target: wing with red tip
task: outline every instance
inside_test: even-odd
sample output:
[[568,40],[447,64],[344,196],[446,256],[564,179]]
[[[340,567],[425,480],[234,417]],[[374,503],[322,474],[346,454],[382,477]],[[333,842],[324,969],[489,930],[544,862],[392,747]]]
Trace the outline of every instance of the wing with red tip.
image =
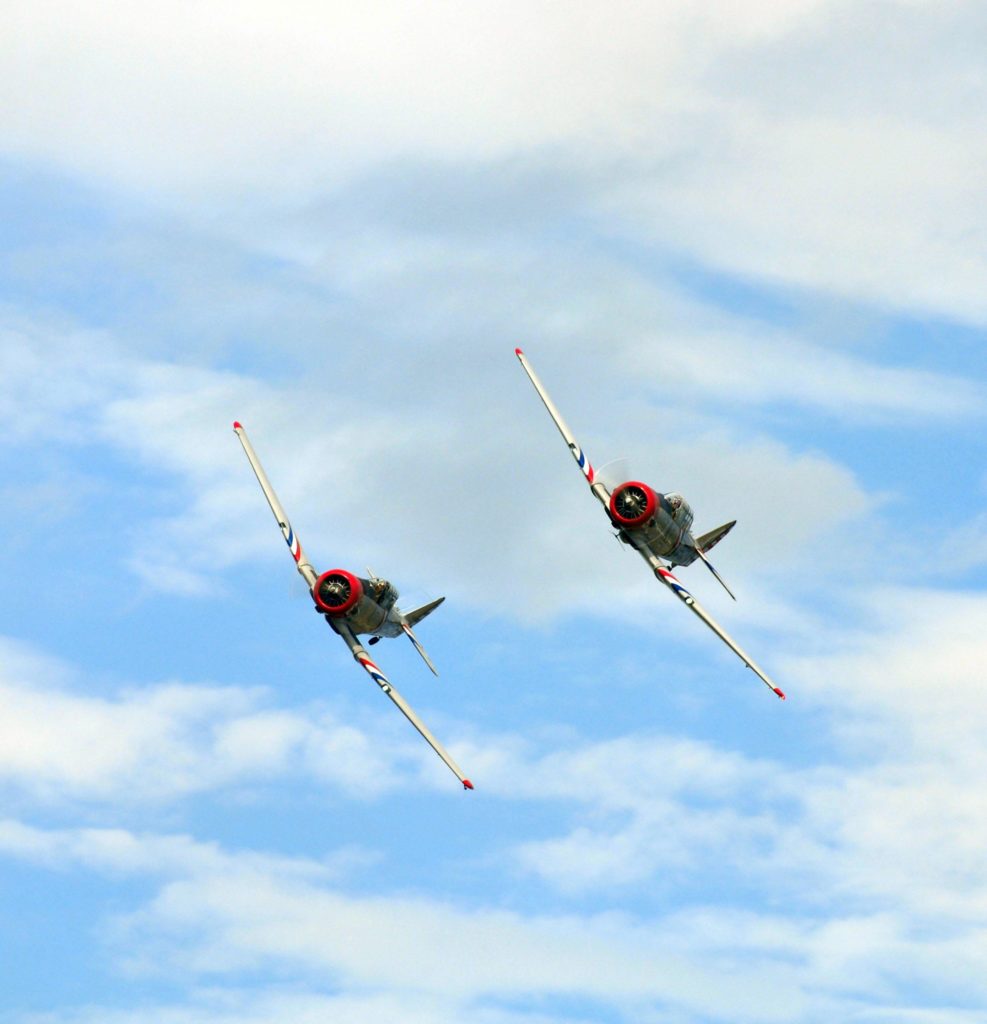
[[294,532],[281,504],[269,481],[257,455],[242,425],[235,420],[233,427],[276,519],[298,569],[308,585],[310,590],[314,588],[318,575],[307,559],[297,536]]
[[466,789],[473,790],[473,784],[464,774],[448,753],[369,656],[354,634],[345,622],[331,621],[330,625],[343,638],[356,660],[367,672],[380,689],[385,693],[455,775]]
[[635,543],[639,551],[652,568],[657,579],[667,587],[717,635],[780,699],[785,700],[785,695],[747,653],[734,641],[660,560],[638,542]]
[[514,352],[566,443],[572,455],[598,500],[605,506],[609,504],[610,492],[602,482],[597,479],[595,471],[588,458],[576,441],[571,431],[520,348],[516,348]]

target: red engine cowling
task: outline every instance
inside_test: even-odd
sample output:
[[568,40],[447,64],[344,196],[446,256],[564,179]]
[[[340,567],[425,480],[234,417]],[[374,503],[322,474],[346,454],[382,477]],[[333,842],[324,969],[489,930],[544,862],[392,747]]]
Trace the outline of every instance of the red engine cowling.
[[346,570],[336,568],[328,571],[319,576],[313,589],[313,598],[318,609],[325,614],[335,617],[341,617],[350,612],[358,603],[363,595],[363,587],[359,579]]
[[659,505],[660,497],[647,485],[637,481],[628,481],[618,486],[612,491],[609,504],[610,516],[615,525],[625,529],[633,529],[641,527],[653,517]]

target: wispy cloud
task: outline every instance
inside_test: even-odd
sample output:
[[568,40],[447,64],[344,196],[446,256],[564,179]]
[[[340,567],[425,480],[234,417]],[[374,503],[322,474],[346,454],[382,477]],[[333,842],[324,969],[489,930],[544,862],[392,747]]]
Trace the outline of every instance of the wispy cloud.
[[[341,997],[354,998],[385,983],[389,992],[406,994],[417,1005],[433,1003],[440,1014],[450,1010],[490,1012],[490,1000],[512,999],[523,1009],[529,999],[578,994],[608,1003],[623,1020],[660,1010],[711,1020],[763,1022],[791,1020],[822,1021],[830,1014],[865,1014],[895,999],[894,983],[916,975],[934,986],[942,980],[982,994],[977,933],[958,933],[946,943],[914,934],[897,913],[860,913],[818,920],[801,915],[698,908],[660,917],[620,914],[544,915],[457,907],[445,901],[383,893],[364,897],[343,894],[317,865],[207,849],[185,838],[103,834],[93,830],[50,833],[9,822],[0,829],[0,844],[10,856],[47,857],[52,864],[82,863],[100,872],[127,870],[162,876],[159,889],[146,904],[112,922],[113,941],[132,970],[189,974],[207,983],[247,977],[272,962],[303,988],[330,971]],[[379,935],[388,933],[387,956],[379,957]]]
[[[513,391],[508,405],[483,401],[486,383],[476,368],[458,382],[453,396],[445,387],[423,398],[413,411],[398,379],[383,382],[377,413],[367,422],[364,398],[339,387],[328,404],[319,386],[272,385],[249,375],[127,354],[111,338],[90,334],[83,355],[72,335],[37,330],[19,335],[0,396],[11,406],[10,423],[22,441],[64,444],[69,452],[94,444],[125,457],[168,487],[155,515],[134,514],[119,554],[150,590],[193,596],[217,592],[220,571],[257,556],[273,563],[280,550],[276,533],[228,426],[237,417],[248,425],[309,554],[366,561],[385,573],[397,570],[399,584],[428,581],[483,609],[545,618],[592,599],[594,605],[632,614],[647,581],[614,555],[613,545],[572,483],[572,501],[554,502],[550,520],[533,497],[573,481],[550,427],[505,348],[496,346],[498,380]],[[555,376],[582,424],[586,447],[599,434],[597,464],[619,432],[623,449],[668,485],[685,488],[710,526],[730,518],[744,519],[734,544],[738,565],[769,561],[780,566],[873,509],[878,498],[865,492],[851,472],[822,453],[799,451],[759,433],[741,435],[716,415],[669,416],[664,394],[634,396],[634,430],[616,429],[607,408],[628,409],[617,374],[605,365],[605,376],[574,389],[554,344],[544,349],[545,377]],[[874,387],[876,406],[903,416],[938,415],[944,406],[924,399],[930,389],[946,404],[962,410],[968,391],[915,370],[871,368],[875,382],[888,378],[893,386]],[[653,366],[653,378],[669,349],[628,345],[616,347],[619,364]],[[615,561],[605,601],[583,585],[592,565]],[[33,384],[46,358],[57,368],[45,372],[45,412],[31,399]],[[783,377],[795,356],[780,348],[767,361]],[[367,502],[380,512],[371,532],[365,529]],[[847,379],[867,379],[863,369],[846,370]],[[515,595],[507,608],[500,599],[506,588]],[[834,401],[854,401],[837,387]],[[470,515],[463,517],[463,495],[468,496]]]
[[[281,1024],[286,1020],[304,1024],[322,1024],[327,1020],[345,1021],[349,1024],[377,1024],[384,1020],[399,1020],[404,1024],[459,1024],[465,1011],[476,1024],[574,1024],[572,1014],[552,1015],[538,1010],[510,1009],[472,1005],[465,1009],[460,1002],[417,993],[403,992],[399,994],[360,992],[330,995],[293,986],[281,986],[275,989],[229,988],[202,987],[186,1003],[153,1005],[146,1003],[137,1009],[121,1009],[100,1005],[54,1013],[17,1015],[17,1024]],[[592,1020],[581,1015],[576,1020]],[[963,1024],[950,1020],[944,1024]]]
[[[35,643],[0,642],[0,854],[16,946],[0,963],[11,1024],[270,1024],[274,1021],[706,1024],[980,1024],[984,1002],[985,831],[982,594],[957,588],[981,566],[984,276],[984,14],[974,4],[793,2],[456,6],[440,3],[169,5],[38,2],[12,12],[0,41],[0,86],[19,101],[0,110],[0,420],[8,533],[5,631]],[[466,720],[438,729],[478,784],[457,803],[446,771],[377,693],[367,714],[322,689],[309,667],[368,685],[338,645],[291,651],[259,578],[281,594],[294,571],[229,426],[244,421],[315,564],[362,565],[451,597],[438,620],[441,706]],[[627,455],[643,479],[687,493],[704,527],[739,518],[719,565],[742,599],[710,607],[782,679],[790,701],[767,706],[735,658],[730,691],[714,688],[723,650],[615,545],[512,356],[524,345],[596,464]],[[403,687],[396,644],[381,655]],[[21,928],[20,905],[48,921]]]
[[546,4],[501,6],[496,14],[426,3],[410,19],[400,6],[382,2],[358,10],[294,3],[276,13],[265,4],[167,12],[85,4],[68,13],[40,3],[20,13],[6,40],[6,88],[24,101],[5,110],[1,123],[7,153],[69,168],[78,174],[168,196],[173,203],[321,194],[391,162],[421,159],[491,163],[552,148],[567,161],[599,170],[594,209],[635,236],[649,234],[710,264],[898,308],[926,310],[983,323],[983,220],[978,188],[984,113],[975,101],[981,55],[969,41],[982,35],[982,16],[976,6],[894,2],[847,11],[840,3],[812,2],[748,6],[739,19],[728,4],[707,4],[699,11],[672,4],[585,4],[576,12]]
[[[145,871],[157,860],[172,874],[146,906],[114,924],[132,968],[140,962],[142,949],[154,948],[155,960],[142,965],[145,970],[190,972],[206,980],[251,972],[273,960],[301,979],[332,972],[344,991],[374,989],[387,977],[387,988],[468,1008],[496,1000],[580,993],[625,1007],[667,1005],[719,1019],[782,1021],[802,1012],[806,1002],[797,973],[784,963],[758,962],[758,950],[778,940],[755,935],[748,945],[753,961],[708,965],[676,941],[674,927],[610,915],[580,917],[528,915],[490,909],[468,910],[425,898],[386,896],[355,897],[299,877],[300,873],[275,862],[266,869],[256,859],[230,855],[221,875],[214,872],[216,851],[203,855],[194,844],[136,837],[101,837],[90,832],[49,834],[9,825],[0,831],[0,844],[16,855],[36,856],[40,847],[70,860],[79,858],[99,868],[106,846],[110,847],[109,868],[119,870],[118,844],[128,845],[128,861],[135,862],[134,848],[146,851]],[[390,936],[385,957],[377,956],[382,929]],[[183,848],[188,866],[175,865],[173,846]],[[715,981],[730,979],[726,990]]]
[[[42,829],[10,818],[0,826],[0,850],[35,866],[154,879],[155,890],[106,923],[109,942],[129,971],[190,975],[205,984],[241,985],[275,965],[309,999],[316,977],[334,977],[334,999],[361,1000],[368,989],[403,994],[435,1016],[490,1012],[506,998],[516,1002],[504,1024],[573,997],[608,1003],[621,1020],[662,1013],[712,1021],[877,1020],[888,1006],[962,1023],[966,1004],[983,998],[981,917],[987,904],[987,878],[982,865],[984,793],[973,783],[983,772],[983,730],[971,698],[979,684],[981,600],[930,591],[886,591],[874,593],[872,627],[833,656],[816,655],[789,666],[824,712],[831,754],[801,768],[699,740],[638,731],[603,742],[572,736],[552,741],[548,752],[516,736],[474,736],[476,763],[488,801],[552,806],[554,822],[537,838],[504,837],[497,853],[515,874],[565,897],[565,912],[514,909],[375,886],[372,895],[344,884],[350,854],[287,856],[117,828]],[[297,712],[262,707],[249,691],[164,687],[115,702],[38,693],[35,717],[15,687],[4,694],[13,730],[34,750],[28,764],[9,737],[0,744],[26,782],[32,777],[74,795],[122,798],[108,779],[121,778],[146,799],[243,778],[264,778],[287,770],[322,781],[321,765],[300,754],[312,743],[333,745],[335,727],[308,726]],[[200,1000],[159,1011],[166,1020],[224,1019],[222,1006]],[[44,679],[59,676],[59,664],[14,647],[4,660]],[[99,734],[120,740],[84,757],[77,748],[100,715]],[[637,909],[599,911],[594,894],[630,894]],[[710,898],[710,893],[743,888],[742,902]],[[938,690],[922,684],[927,665],[939,667]],[[339,748],[332,760],[360,766],[351,748]],[[389,936],[386,962],[374,955],[385,932]],[[143,783],[170,779],[170,792]],[[359,796],[351,779],[332,781]]]
[[373,736],[358,725],[345,722],[321,705],[290,709],[275,705],[270,692],[240,687],[169,683],[128,688],[109,695],[96,695],[66,681],[81,679],[79,671],[4,640],[0,695],[5,711],[0,724],[0,779],[12,791],[53,806],[84,800],[91,806],[176,801],[194,794],[294,776],[320,780],[318,784],[366,799],[414,779],[416,786],[431,775],[438,782],[416,738],[405,736],[386,714],[380,732]]

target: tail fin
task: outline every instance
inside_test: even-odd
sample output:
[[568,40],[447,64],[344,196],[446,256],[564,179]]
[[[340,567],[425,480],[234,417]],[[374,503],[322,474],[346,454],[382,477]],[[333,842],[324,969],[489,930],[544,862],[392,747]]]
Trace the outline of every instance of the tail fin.
[[698,538],[695,542],[697,550],[703,553],[707,552],[729,533],[732,528],[737,524],[735,520],[718,527]]
[[439,606],[445,599],[443,596],[433,601],[412,610],[404,613],[404,617],[408,625],[412,627],[414,626]]
[[736,523],[735,520],[714,529],[695,540],[696,551],[698,556],[729,595],[736,601],[735,596],[717,571],[704,555],[708,551],[727,535]]

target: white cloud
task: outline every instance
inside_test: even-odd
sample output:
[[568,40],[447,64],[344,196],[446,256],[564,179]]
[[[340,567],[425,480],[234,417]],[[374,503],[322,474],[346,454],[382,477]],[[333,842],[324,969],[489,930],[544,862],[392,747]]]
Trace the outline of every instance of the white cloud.
[[480,164],[551,152],[559,178],[587,170],[597,181],[581,212],[594,209],[635,238],[650,236],[707,264],[898,308],[984,321],[982,244],[987,230],[979,188],[984,116],[978,96],[984,27],[978,6],[895,2],[849,8],[835,0],[752,5],[610,4],[501,4],[495,11],[434,1],[409,10],[390,1],[349,7],[297,1],[290,4],[153,5],[36,3],[16,11],[1,44],[6,92],[20,98],[0,115],[6,153],[201,203],[258,196],[323,194],[376,168],[419,159]]
[[[804,767],[742,756],[710,745],[663,736],[632,736],[539,757],[522,765],[520,752],[487,766],[487,785],[571,801],[578,809],[566,834],[519,843],[514,854],[522,869],[567,892],[616,891],[645,882],[682,884],[703,874],[744,880],[812,915],[888,916],[910,963],[923,934],[933,946],[925,955],[938,964],[955,954],[955,978],[960,988],[971,986],[983,939],[979,925],[987,908],[987,869],[980,854],[987,840],[987,790],[980,784],[987,762],[980,668],[987,654],[982,628],[985,610],[983,597],[902,588],[871,593],[872,614],[856,640],[847,640],[839,655],[814,654],[789,663],[793,715],[808,702],[823,710],[833,746],[829,759]],[[936,969],[912,967],[920,976],[933,982]]]
[[294,880],[335,878],[346,866],[350,855],[345,851],[335,860],[330,858],[320,861],[244,852],[233,855],[215,843],[203,843],[184,835],[135,834],[120,828],[101,828],[45,830],[32,827],[11,819],[0,820],[0,846],[8,855],[59,869],[81,866],[91,870],[127,875],[178,876],[193,874],[205,877],[230,875],[271,874]]
[[[839,661],[820,655],[793,665],[803,691],[823,709],[828,729],[854,749],[802,767],[677,737],[637,733],[604,742],[556,741],[546,754],[514,737],[477,737],[469,758],[485,793],[498,800],[551,803],[563,822],[559,836],[504,838],[516,869],[567,895],[568,913],[510,911],[395,891],[349,892],[337,882],[347,856],[294,858],[227,850],[182,836],[137,835],[124,829],[38,829],[10,819],[0,826],[0,849],[33,864],[158,878],[156,895],[113,922],[111,941],[130,970],[175,972],[214,985],[275,968],[306,990],[318,978],[333,977],[337,998],[406,994],[426,1018],[492,1012],[491,1004],[509,998],[524,1021],[525,1002],[573,996],[606,1002],[630,1020],[666,1012],[683,1021],[879,1020],[887,1010],[959,1023],[986,993],[982,972],[987,879],[981,852],[985,845],[984,724],[976,713],[981,643],[973,627],[984,617],[981,598],[902,589],[878,594],[881,611]],[[208,781],[240,771],[276,772],[310,733],[293,713],[234,703],[216,725],[203,730],[211,705],[188,704],[181,690],[164,688],[147,702],[164,731],[183,732],[183,715],[199,716],[176,760]],[[649,894],[636,913],[594,911],[592,895],[597,894]],[[222,1007],[200,1003],[160,1010],[164,1021],[224,1019]],[[58,675],[58,666],[13,648],[2,660],[43,676]],[[149,772],[111,745],[107,757],[119,773],[139,783]],[[945,666],[938,691],[918,686],[928,664]],[[153,767],[160,762],[160,742],[143,734],[141,748]],[[4,695],[15,729],[30,736],[17,702]],[[48,741],[65,746],[57,704]],[[97,701],[69,716],[85,728]],[[740,887],[741,904],[708,894]],[[122,715],[105,724],[106,733],[127,733]],[[850,691],[866,682],[866,695],[855,701]],[[378,956],[386,934],[387,960]]]
[[68,801],[134,807],[146,802],[176,801],[196,793],[300,776],[359,798],[374,797],[411,779],[414,785],[447,785],[442,766],[395,713],[388,703],[377,706],[379,720],[369,728],[341,721],[322,705],[288,709],[272,706],[271,693],[254,688],[167,683],[123,690],[105,697],[79,691],[79,672],[3,639],[0,699],[5,710],[0,722],[0,779],[14,790],[48,804],[63,805]]
[[120,347],[106,334],[63,324],[41,326],[25,314],[3,308],[0,323],[0,427],[7,443],[47,441],[54,439],[66,444],[75,440],[84,443],[85,433],[79,430],[90,422],[92,411],[126,384]]
[[[415,391],[413,408],[404,371],[419,355],[396,356],[392,372],[376,381],[373,399],[337,383],[328,396],[318,382],[273,386],[251,376],[127,354],[111,339],[90,333],[80,349],[73,334],[35,328],[17,334],[16,357],[0,391],[19,438],[68,446],[97,444],[124,455],[168,485],[157,500],[131,514],[119,555],[149,589],[193,596],[220,592],[227,568],[261,557],[287,580],[292,572],[274,524],[229,426],[236,417],[244,422],[314,564],[371,564],[401,586],[429,588],[498,614],[545,620],[566,611],[595,609],[624,619],[652,606],[654,584],[633,558],[619,555],[603,519],[586,498],[549,421],[507,347],[487,345],[450,386]],[[659,486],[684,489],[692,500],[702,529],[738,517],[726,577],[768,562],[780,573],[813,557],[829,536],[863,518],[877,504],[851,472],[821,452],[802,452],[681,403],[673,404],[640,380],[640,365],[652,365],[651,381],[668,349],[630,341],[600,368],[600,377],[573,385],[573,354],[561,356],[556,345],[546,345],[538,366],[576,422],[584,445],[599,465],[610,453],[631,455]],[[927,386],[962,412],[969,388],[914,371],[869,368],[875,380],[890,379],[899,395],[895,406],[911,418],[942,411],[923,397]],[[748,609],[763,620],[799,617],[795,609],[771,608],[750,584]],[[31,382],[46,365],[44,416],[39,415]],[[341,366],[356,374],[360,353],[352,353]],[[442,361],[443,352],[426,347],[423,358]],[[639,373],[632,396],[626,394],[630,372]],[[493,383],[507,392],[491,400]],[[845,376],[866,376],[866,365]],[[837,385],[836,400],[849,401]]]
[[680,394],[700,393],[712,400],[738,405],[775,402],[820,409],[839,418],[891,422],[910,416],[947,420],[982,415],[985,407],[983,389],[973,381],[932,372],[883,366],[833,349],[807,343],[762,327],[757,333],[730,325],[727,333],[693,328],[688,334],[675,330],[666,338],[651,337],[627,344],[621,359],[627,368],[647,373],[650,379],[671,378]]
[[606,210],[636,232],[649,225],[652,239],[680,246],[718,267],[778,284],[801,286],[892,309],[939,314],[983,323],[985,308],[973,285],[983,270],[980,254],[986,226],[974,206],[977,143],[969,144],[983,129],[971,124],[967,131],[944,131],[932,121],[906,126],[839,113],[823,119],[798,114],[788,118],[748,108],[733,99],[708,112],[701,131],[719,140],[719,160],[706,152],[681,164],[673,175],[656,171],[645,184],[628,183],[607,200]]
[[[332,979],[333,998],[362,1016],[366,1000],[406,999],[425,1019],[442,1021],[456,1012],[475,1020],[530,1021],[526,1008],[544,1007],[550,1020],[553,997],[580,997],[605,1002],[621,1019],[663,1019],[756,1022],[876,1019],[882,1009],[913,1006],[905,991],[917,981],[932,994],[919,1002],[947,1021],[957,1001],[984,996],[979,931],[954,929],[950,936],[913,928],[899,912],[803,915],[794,907],[769,913],[700,906],[653,916],[612,913],[527,914],[484,907],[466,909],[445,901],[393,894],[349,895],[337,888],[332,865],[224,851],[180,836],[140,836],[95,830],[43,831],[9,821],[0,826],[0,847],[9,855],[64,868],[79,864],[104,873],[159,877],[159,889],[143,906],[114,920],[110,939],[130,970],[177,976],[214,986],[232,980],[233,990],[161,1012],[161,1021],[225,1020],[243,979],[275,967],[294,994],[268,988],[247,1020],[265,1021],[265,1009],[298,998],[300,1008],[329,1005],[306,990],[318,980]],[[66,1019],[88,1019],[82,1012]]]
[[399,1021],[403,1024],[462,1024],[464,1011],[475,1024],[573,1024],[572,1016],[558,1016],[536,1011],[472,1006],[465,1008],[457,1001],[416,993],[401,994],[360,992],[334,995],[288,987],[279,990],[227,989],[199,989],[185,1004],[152,1006],[145,1004],[135,1009],[122,1009],[100,1006],[54,1013],[18,1015],[16,1024],[281,1024],[289,1020],[296,1024],[324,1024],[327,1020],[349,1024],[378,1024],[382,1021]]
[[[903,310],[984,321],[982,16],[973,5],[727,4],[509,7],[265,5],[24,5],[0,41],[3,82],[19,102],[0,111],[4,153],[161,198],[203,231],[202,209],[240,256],[272,253],[294,286],[318,296],[305,336],[271,343],[283,379],[203,368],[201,357],[151,359],[166,343],[4,314],[0,348],[0,432],[11,450],[123,454],[155,491],[119,544],[120,558],[154,593],[215,594],[225,570],[263,559],[274,581],[293,572],[228,423],[245,421],[311,554],[443,588],[465,605],[526,620],[583,611],[626,619],[666,599],[632,558],[621,558],[509,351],[524,344],[595,460],[628,454],[656,484],[684,489],[704,525],[740,518],[721,567],[747,600],[725,620],[784,623],[785,714],[809,714],[818,763],[806,766],[641,731],[605,742],[475,735],[459,757],[493,803],[551,809],[534,833],[507,828],[483,870],[512,872],[509,886],[488,874],[469,903],[388,887],[386,864],[369,892],[344,886],[347,856],[280,857],[121,828],[41,830],[10,819],[0,825],[0,848],[28,863],[151,880],[107,930],[121,966],[171,972],[187,986],[261,979],[257,991],[194,991],[185,1005],[55,1013],[47,1021],[192,1024],[324,1019],[547,1024],[559,1003],[600,1004],[638,1024],[696,1020],[972,1024],[984,999],[985,834],[982,597],[906,586],[860,590],[852,563],[813,572],[816,612],[788,606],[785,579],[826,553],[834,533],[871,529],[881,495],[835,456],[777,440],[802,434],[802,420],[918,430],[968,424],[983,408],[982,389],[935,367],[934,341],[906,367],[860,349],[710,313],[655,282],[679,256],[744,277]],[[379,725],[342,721],[321,706],[281,707],[268,692],[177,683],[88,694],[71,668],[6,642],[0,646],[0,778],[17,805],[114,821],[204,792],[299,780],[374,800],[451,778],[384,701]],[[186,330],[185,307],[215,308],[211,259],[196,260],[188,295],[152,327],[189,351],[212,329]],[[287,299],[263,274],[264,297],[221,291],[241,325],[261,311],[269,324]],[[49,477],[32,493],[9,493],[26,516],[59,491]],[[530,911],[495,906],[515,884],[535,893]],[[71,481],[77,509],[86,502],[85,459]],[[750,577],[754,565],[774,566],[762,593]],[[978,558],[977,521],[959,537]],[[274,992],[271,965],[296,988]],[[490,181],[518,173],[506,197]]]
[[[199,851],[195,843],[151,837],[102,836],[92,831],[49,833],[7,823],[0,831],[0,845],[13,855],[36,859],[42,851],[57,862],[79,862],[115,872],[122,866],[116,847],[128,846],[125,864],[140,872],[165,870],[172,876],[145,907],[116,923],[115,929],[133,969],[145,950],[154,949],[154,962],[143,962],[144,970],[172,970],[209,980],[278,963],[300,978],[333,976],[345,991],[387,990],[469,1006],[474,1002],[579,993],[627,1008],[656,1002],[722,1019],[784,1022],[806,1005],[797,973],[783,963],[720,963],[711,968],[676,942],[673,929],[616,915],[565,916],[527,915],[492,909],[467,910],[434,900],[394,896],[350,896],[304,877],[313,871],[307,862],[300,872],[278,861],[265,864],[253,856],[227,855],[218,872],[216,850]],[[176,866],[173,846],[180,847],[186,863]]]
[[985,647],[982,624],[987,614],[987,599],[980,593],[901,585],[856,591],[839,621],[819,638],[820,648],[809,657],[790,660],[789,665],[809,699],[830,709],[849,708],[853,713],[835,716],[836,727],[850,740],[860,740],[869,750],[878,744],[882,752],[926,756],[933,754],[947,764],[955,757],[964,760],[979,751],[987,723],[982,700]]
[[[277,9],[264,2],[213,5],[207,13],[195,5],[83,5],[68,12],[45,2],[18,13],[6,40],[7,82],[24,100],[2,122],[9,150],[66,159],[87,170],[173,186],[207,181],[214,186],[258,185],[282,175],[309,183],[326,174],[337,178],[356,165],[406,152],[482,157],[600,134],[603,142],[633,141],[640,121],[675,88],[672,74],[687,57],[685,31],[693,44],[711,30],[718,46],[738,30],[736,18],[724,24],[725,3],[697,21],[674,5],[562,8],[549,4],[507,4],[490,11],[435,1],[410,10],[387,0],[356,8],[297,1]],[[750,23],[774,27],[764,11]]]

